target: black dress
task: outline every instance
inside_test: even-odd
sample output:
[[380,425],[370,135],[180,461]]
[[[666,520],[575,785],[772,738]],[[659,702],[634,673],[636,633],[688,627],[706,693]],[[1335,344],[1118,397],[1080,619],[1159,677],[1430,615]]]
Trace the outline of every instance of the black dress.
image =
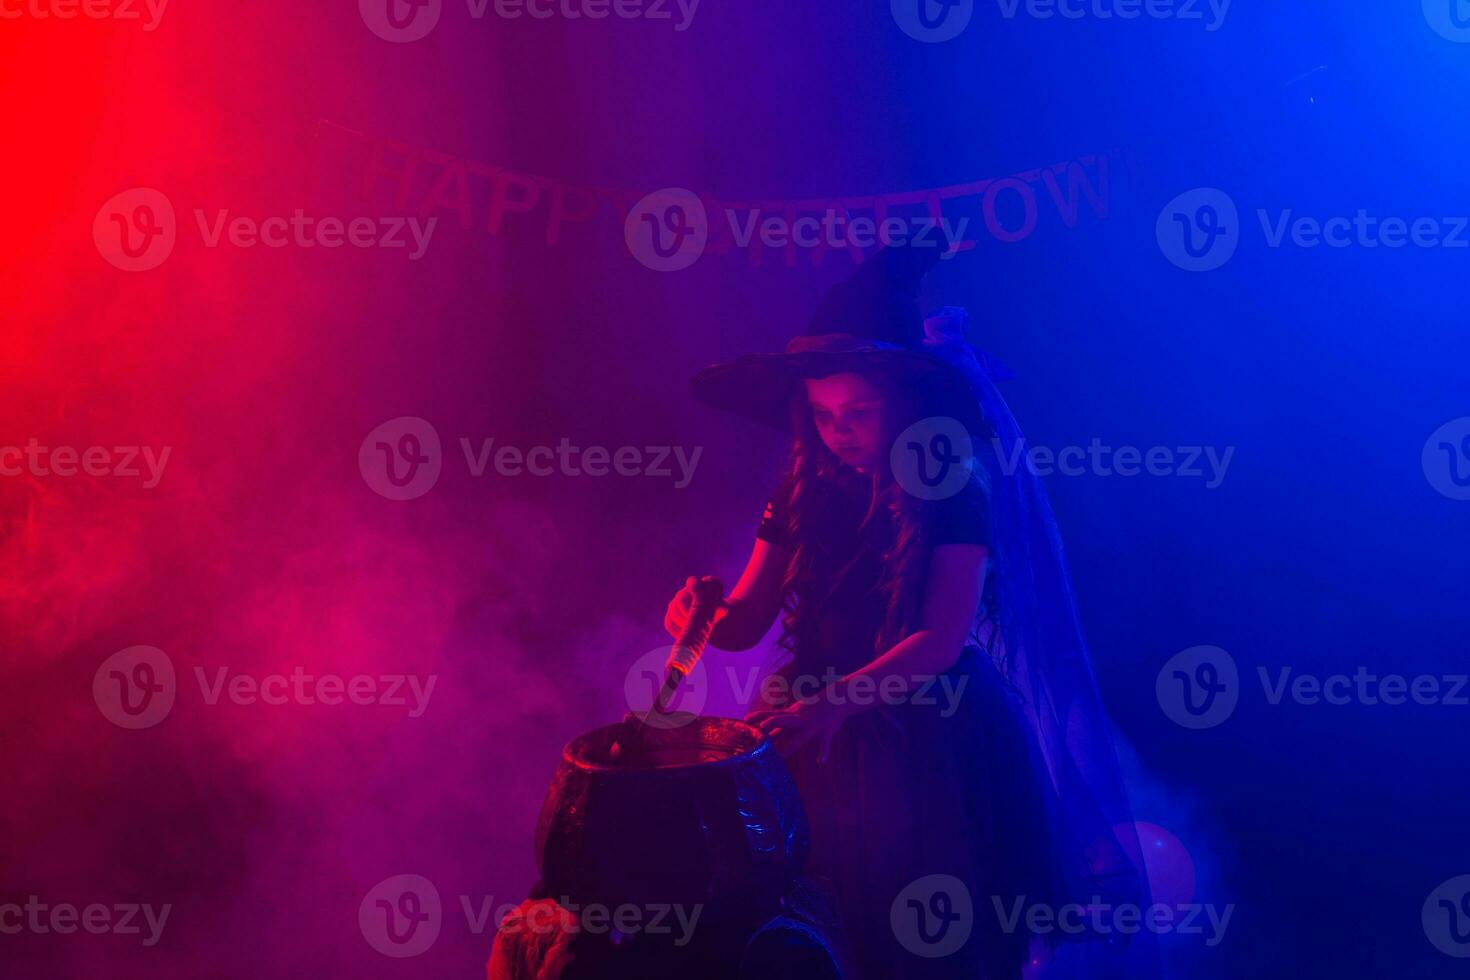
[[[1003,926],[1018,899],[1046,903],[1056,894],[1057,866],[1050,844],[1048,782],[1030,730],[990,656],[977,646],[967,646],[947,673],[904,703],[877,705],[849,718],[833,738],[826,763],[816,761],[820,747],[810,742],[786,758],[809,814],[813,837],[809,873],[831,887],[863,978],[979,977],[997,980],[1019,976],[1030,942],[1023,924],[1008,931]],[[787,522],[788,481],[769,500],[757,537],[789,547],[799,543],[813,550],[815,588],[797,600],[811,603],[811,627],[792,639],[793,659],[778,671],[790,680],[802,674],[820,678],[851,671],[872,660],[885,609],[878,589],[884,546],[892,530],[874,525],[858,537],[869,491],[865,480],[847,478],[816,489],[821,504],[794,538]],[[988,545],[988,512],[980,489],[973,487],[934,506],[924,547],[955,543]]]

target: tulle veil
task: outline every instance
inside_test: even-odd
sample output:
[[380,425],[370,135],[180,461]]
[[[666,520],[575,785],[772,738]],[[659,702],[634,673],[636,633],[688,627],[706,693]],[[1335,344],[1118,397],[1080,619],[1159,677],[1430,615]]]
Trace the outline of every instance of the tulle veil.
[[[965,341],[968,315],[962,308],[945,307],[925,319],[925,350],[959,370],[968,381],[990,432],[974,434],[972,451],[989,489],[996,616],[988,627],[999,634],[990,645],[1001,673],[1017,694],[1041,750],[1055,794],[1056,822],[1071,901],[1085,905],[1149,907],[1149,890],[1142,853],[1114,743],[1115,736],[1102,705],[1069,574],[1059,530],[1044,487],[1028,461],[1029,445],[995,382],[1009,375],[1001,364]],[[1056,957],[1056,968],[1040,975],[1146,978],[1159,976],[1153,938],[1142,931],[1130,937],[1098,936]]]

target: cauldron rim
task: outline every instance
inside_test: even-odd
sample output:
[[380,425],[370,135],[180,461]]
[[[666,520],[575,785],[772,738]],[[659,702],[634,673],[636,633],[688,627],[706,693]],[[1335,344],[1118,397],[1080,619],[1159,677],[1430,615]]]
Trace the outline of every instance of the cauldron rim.
[[699,716],[688,723],[692,726],[702,720],[711,720],[746,731],[755,737],[755,743],[749,751],[740,752],[721,759],[661,766],[656,769],[632,769],[619,765],[594,762],[588,758],[584,749],[591,743],[625,727],[627,720],[587,731],[569,741],[563,749],[562,757],[564,762],[582,771],[601,773],[606,772],[627,773],[680,771],[697,768],[704,769],[741,764],[747,760],[758,759],[762,754],[773,752],[771,739],[756,726],[739,719],[716,716]]

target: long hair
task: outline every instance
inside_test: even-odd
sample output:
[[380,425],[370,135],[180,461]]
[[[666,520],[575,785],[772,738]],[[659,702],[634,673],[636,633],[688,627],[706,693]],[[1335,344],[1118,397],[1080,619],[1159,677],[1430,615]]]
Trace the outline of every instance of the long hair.
[[[786,535],[792,551],[782,582],[783,609],[780,647],[793,655],[814,641],[814,619],[821,605],[856,567],[877,552],[882,570],[876,590],[884,609],[883,626],[874,640],[875,657],[918,628],[937,521],[936,503],[909,494],[894,478],[885,457],[866,475],[847,470],[822,442],[803,392],[797,391],[791,403],[792,448],[785,478]],[[882,370],[866,369],[857,372],[885,392],[886,434],[890,438],[920,419],[942,416],[958,419],[976,442],[988,438],[988,429],[974,402],[941,385],[903,384]],[[838,481],[859,482],[866,492],[867,505],[856,532],[859,542],[853,557],[823,581],[815,565],[815,543],[808,532],[816,525],[815,516]],[[988,639],[999,634],[984,627],[994,613],[993,576],[987,576],[984,599],[978,604],[973,636],[989,649]],[[976,466],[962,494],[961,506],[989,508],[983,468]]]

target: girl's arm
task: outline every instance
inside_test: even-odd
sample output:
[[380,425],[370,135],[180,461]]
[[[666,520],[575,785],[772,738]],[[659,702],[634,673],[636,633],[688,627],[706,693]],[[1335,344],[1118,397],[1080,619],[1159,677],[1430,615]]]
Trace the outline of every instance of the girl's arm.
[[795,700],[782,707],[764,704],[745,717],[775,739],[781,751],[792,751],[808,741],[816,739],[821,747],[819,758],[824,761],[832,738],[846,718],[907,693],[955,664],[972,630],[982,593],[988,549],[980,544],[937,545],[931,556],[919,628],[859,669],[835,681],[812,699]]
[[915,683],[944,672],[957,661],[973,629],[984,583],[988,548],[973,544],[952,544],[936,546],[931,555],[919,628],[869,663],[834,682],[833,700],[852,702],[848,695],[855,677],[868,678],[861,684],[868,690],[894,690],[899,684],[894,678],[902,678],[906,694]]
[[[770,629],[781,609],[781,585],[791,552],[784,546],[757,538],[746,567],[737,583],[725,598],[711,631],[709,643],[716,648],[731,651],[746,650],[756,645]],[[688,618],[693,599],[694,578],[690,578],[669,606],[664,626],[676,638]]]

